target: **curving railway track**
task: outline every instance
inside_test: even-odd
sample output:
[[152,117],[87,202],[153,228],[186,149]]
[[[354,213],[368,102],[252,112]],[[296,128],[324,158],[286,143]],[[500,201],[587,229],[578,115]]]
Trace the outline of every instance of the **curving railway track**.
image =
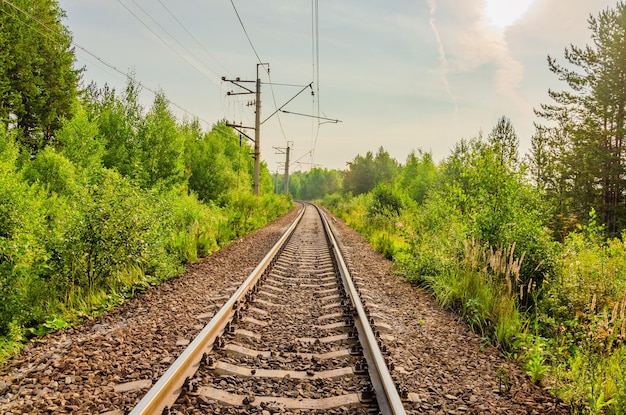
[[388,370],[384,345],[364,302],[360,299],[357,286],[351,278],[325,216],[314,205],[306,205],[288,230],[245,281],[132,411],[132,415],[171,413],[179,414],[206,413],[303,413],[405,414],[403,404]]

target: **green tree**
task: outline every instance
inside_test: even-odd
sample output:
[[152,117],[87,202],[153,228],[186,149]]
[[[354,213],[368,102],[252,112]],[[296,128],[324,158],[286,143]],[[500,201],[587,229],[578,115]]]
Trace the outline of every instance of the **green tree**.
[[138,132],[143,122],[143,110],[138,101],[140,88],[131,76],[128,82],[122,97],[118,98],[114,89],[110,89],[107,85],[100,89],[93,87],[89,89],[89,105],[88,109],[89,119],[97,122],[99,131],[105,142],[105,151],[102,158],[104,167],[116,170],[125,177],[133,177],[138,174],[139,162]]
[[436,167],[433,161],[432,154],[419,150],[417,154],[413,151],[408,156],[405,164],[402,169],[400,179],[400,183],[402,187],[412,199],[420,203],[423,201],[429,189],[434,183],[436,176]]
[[381,146],[378,150],[374,159],[374,166],[375,170],[374,179],[375,184],[386,183],[391,184],[398,176],[400,172],[400,166],[398,162],[390,156],[388,152]]
[[379,215],[385,217],[398,217],[404,207],[404,203],[402,199],[402,194],[390,184],[381,183],[372,190],[371,193],[372,198],[368,210],[368,217],[373,218]]
[[160,184],[167,186],[183,183],[185,179],[184,148],[184,139],[180,131],[175,118],[168,108],[168,103],[163,93],[157,93],[151,108],[140,127],[137,136],[139,172],[140,180],[143,186],[148,188]]
[[568,154],[568,141],[563,136],[567,130],[555,127],[549,128],[536,124],[536,132],[531,138],[531,150],[528,158],[529,174],[535,186],[552,206],[553,213],[547,222],[557,239],[563,242],[568,234],[576,229],[577,217],[572,207],[575,202],[575,194],[572,190],[571,169],[571,164],[566,164],[562,155]]
[[518,161],[518,155],[519,139],[509,119],[502,115],[488,137],[488,141],[493,147],[501,162],[502,163],[514,168]]
[[[294,172],[290,173],[289,182],[289,193],[296,199],[301,200],[301,192],[302,184],[305,178],[306,173],[299,171]],[[279,190],[280,186],[284,186],[284,177],[279,176],[278,185]]]
[[[441,174],[434,188],[427,197],[428,205],[425,210],[439,215],[442,206],[433,206],[433,201],[438,205],[445,204],[447,209],[457,212],[469,239],[473,238],[494,248],[514,246],[516,259],[523,255],[519,284],[525,291],[533,281],[539,287],[546,277],[554,273],[554,261],[552,246],[544,229],[547,215],[551,212],[534,188],[524,181],[525,174],[524,170],[512,169],[502,162],[500,148],[496,145],[491,145],[478,137],[458,144],[450,157],[442,163]],[[531,300],[525,296],[524,301]],[[441,221],[431,220],[436,223]]]
[[94,171],[102,167],[102,159],[105,153],[105,139],[100,135],[98,124],[94,121],[89,119],[88,114],[83,105],[77,102],[75,105],[74,115],[71,119],[64,122],[62,127],[57,134],[57,138],[62,154],[76,165],[80,166],[84,169]]
[[375,185],[375,170],[373,153],[368,151],[365,156],[358,155],[350,162],[348,162],[348,169],[344,174],[343,183],[344,181],[344,190],[346,193],[350,192],[354,195],[358,195],[370,191]]
[[37,183],[45,187],[47,191],[70,197],[76,195],[78,184],[76,180],[76,173],[74,165],[62,155],[58,153],[50,147],[48,147],[39,152],[33,161],[26,165],[23,171],[25,179],[30,183]]
[[16,161],[18,154],[18,149],[15,143],[15,133],[7,132],[3,125],[0,125],[0,190],[0,336],[6,334],[10,324],[15,322],[19,323],[31,317],[25,305],[28,288],[37,279],[36,268],[45,266],[45,253],[41,252],[35,232],[43,227],[42,201],[37,191],[22,179],[21,172],[17,170]]
[[[615,8],[602,11],[597,17],[591,16],[588,21],[591,32],[592,45],[588,45],[583,48],[572,45],[564,51],[567,65],[560,65],[553,57],[548,57],[549,68],[561,80],[566,82],[570,91],[549,91],[554,104],[543,104],[536,113],[543,118],[554,123],[553,128],[542,131],[551,135],[547,137],[547,145],[557,147],[560,151],[553,162],[554,169],[552,178],[546,181],[548,194],[554,197],[560,197],[559,189],[552,187],[549,183],[565,183],[564,196],[568,204],[568,210],[579,218],[583,218],[595,206],[609,236],[616,236],[625,225],[624,191],[626,187],[624,164],[624,145],[626,106],[626,18],[626,4],[620,1]],[[566,140],[566,144],[559,144],[557,140]]]
[[364,158],[358,154],[353,161],[348,163],[349,168],[344,174],[343,182],[344,186],[345,193],[351,192],[355,195],[369,192],[377,185],[381,183],[392,183],[398,175],[400,171],[400,167],[397,161],[391,157],[387,151],[380,147],[375,157],[372,152],[367,152]]
[[331,170],[319,168],[312,168],[310,171],[301,176],[302,178],[300,191],[297,197],[306,200],[320,199],[329,194],[337,192],[341,189],[341,179],[339,173],[335,170]]
[[14,125],[22,131],[22,136],[17,139],[34,154],[54,139],[56,131],[61,127],[62,119],[70,117],[81,70],[74,70],[74,54],[71,45],[71,34],[61,22],[64,15],[56,0],[15,0],[0,3],[0,120],[5,126]]
[[[187,134],[186,151],[186,163],[189,173],[189,188],[195,192],[201,200],[207,202],[211,200],[218,201],[220,196],[233,189],[237,189],[237,181],[238,177],[237,172],[233,170],[231,161],[226,155],[227,141],[234,141],[238,143],[238,138],[230,131],[221,129],[217,126],[210,132],[204,135],[197,129],[193,129],[191,134]],[[246,154],[246,161],[250,158]],[[249,185],[244,187],[249,190]]]

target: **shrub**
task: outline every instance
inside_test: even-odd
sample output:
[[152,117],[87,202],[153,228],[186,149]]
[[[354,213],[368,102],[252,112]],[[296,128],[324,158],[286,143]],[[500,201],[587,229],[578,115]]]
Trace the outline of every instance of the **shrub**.
[[77,287],[90,291],[116,286],[115,274],[127,267],[136,266],[144,270],[149,263],[149,259],[160,247],[155,226],[159,221],[151,194],[131,185],[129,181],[113,171],[103,169],[100,177],[90,190],[88,199],[84,200],[82,210],[74,216],[59,252],[58,273],[66,289],[70,291]]
[[167,195],[162,209],[169,212],[166,223],[166,233],[172,235],[170,240],[167,244],[168,250],[176,255],[179,260],[183,263],[191,262],[208,255],[218,248],[220,242],[219,237],[219,224],[227,220],[223,212],[218,208],[209,204],[202,204],[195,195],[178,190],[172,190]]
[[76,178],[76,172],[73,164],[62,155],[57,153],[52,148],[48,147],[39,152],[34,160],[26,165],[23,171],[24,178],[31,184],[37,183],[44,187],[48,191],[64,196],[73,197],[78,190],[78,184]]
[[390,185],[382,183],[376,186],[371,192],[372,200],[368,207],[368,217],[372,218],[376,216],[393,217],[399,216],[404,207],[403,196],[395,189]]
[[33,314],[29,308],[29,289],[36,285],[39,268],[44,267],[47,259],[36,236],[37,231],[43,227],[42,202],[40,193],[25,182],[16,168],[17,150],[11,137],[0,127],[0,174],[3,178],[0,182],[0,335],[8,334],[11,324],[20,324],[33,318]]

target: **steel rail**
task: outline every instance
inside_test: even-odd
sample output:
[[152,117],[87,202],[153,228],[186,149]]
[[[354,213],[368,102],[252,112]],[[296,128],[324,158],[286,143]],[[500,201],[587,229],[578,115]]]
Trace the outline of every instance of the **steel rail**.
[[133,409],[129,415],[161,415],[164,409],[171,406],[176,400],[179,395],[186,380],[196,372],[205,353],[211,350],[216,337],[222,333],[228,323],[232,318],[243,298],[250,292],[285,244],[297,226],[303,216],[306,206],[303,206],[297,217],[284,234],[231,297],[183,352]]
[[380,412],[384,414],[402,415],[406,414],[404,407],[379,346],[377,339],[369,323],[369,319],[362,304],[357,290],[354,284],[327,219],[319,207],[315,206],[320,214],[332,250],[346,291],[349,295],[353,306],[356,312],[355,323],[358,332],[359,340],[363,348],[364,356],[368,365],[368,369],[376,397]]

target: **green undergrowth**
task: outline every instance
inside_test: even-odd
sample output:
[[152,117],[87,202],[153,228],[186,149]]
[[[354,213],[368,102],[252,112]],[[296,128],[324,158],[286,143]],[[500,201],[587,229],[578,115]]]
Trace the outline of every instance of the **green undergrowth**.
[[[4,304],[3,325],[3,334],[0,338],[0,363],[17,354],[26,341],[69,327],[113,309],[138,294],[184,271],[184,265],[206,256],[236,239],[263,226],[271,220],[287,212],[292,203],[285,199],[276,200],[249,198],[250,210],[245,218],[234,206],[210,209],[187,196],[175,197],[170,195],[179,206],[166,202],[172,214],[171,222],[163,228],[169,229],[169,234],[161,234],[165,239],[152,243],[163,244],[155,256],[146,253],[144,262],[132,261],[121,264],[101,264],[101,269],[109,265],[111,269],[107,275],[94,273],[92,278],[82,277],[81,272],[89,272],[88,265],[73,261],[72,267],[56,269],[45,281],[39,276],[32,276],[33,281],[13,292],[16,300]],[[113,250],[119,255],[122,248],[117,247]],[[85,254],[81,254],[81,259],[85,260]],[[82,266],[84,271],[76,269]]]
[[[485,342],[499,348],[505,356],[517,362],[530,378],[569,405],[572,414],[624,414],[626,410],[626,238],[606,239],[593,211],[587,221],[561,243],[554,242],[547,230],[542,212],[547,210],[517,175],[478,157],[450,176],[450,171],[440,171],[438,180],[420,203],[407,199],[402,189],[391,186],[393,197],[383,198],[376,190],[358,195],[333,195],[325,198],[324,204],[353,228],[363,234],[377,251],[393,261],[399,276],[430,291],[442,307],[456,312]],[[478,184],[489,185],[493,181],[493,190],[485,193]]]
[[7,130],[0,124],[0,285],[0,362],[14,355],[26,341],[78,323],[115,307],[134,295],[183,272],[186,264],[198,260],[287,212],[293,206],[290,198],[272,194],[271,177],[263,165],[260,197],[252,195],[249,179],[253,168],[248,149],[231,130],[218,123],[208,134],[201,131],[196,123],[178,124],[168,110],[164,96],[158,95],[153,106],[146,114],[138,106],[132,83],[125,99],[119,99],[108,89],[88,104],[77,104],[77,114],[56,134],[56,140],[34,154],[18,144],[16,129]]

